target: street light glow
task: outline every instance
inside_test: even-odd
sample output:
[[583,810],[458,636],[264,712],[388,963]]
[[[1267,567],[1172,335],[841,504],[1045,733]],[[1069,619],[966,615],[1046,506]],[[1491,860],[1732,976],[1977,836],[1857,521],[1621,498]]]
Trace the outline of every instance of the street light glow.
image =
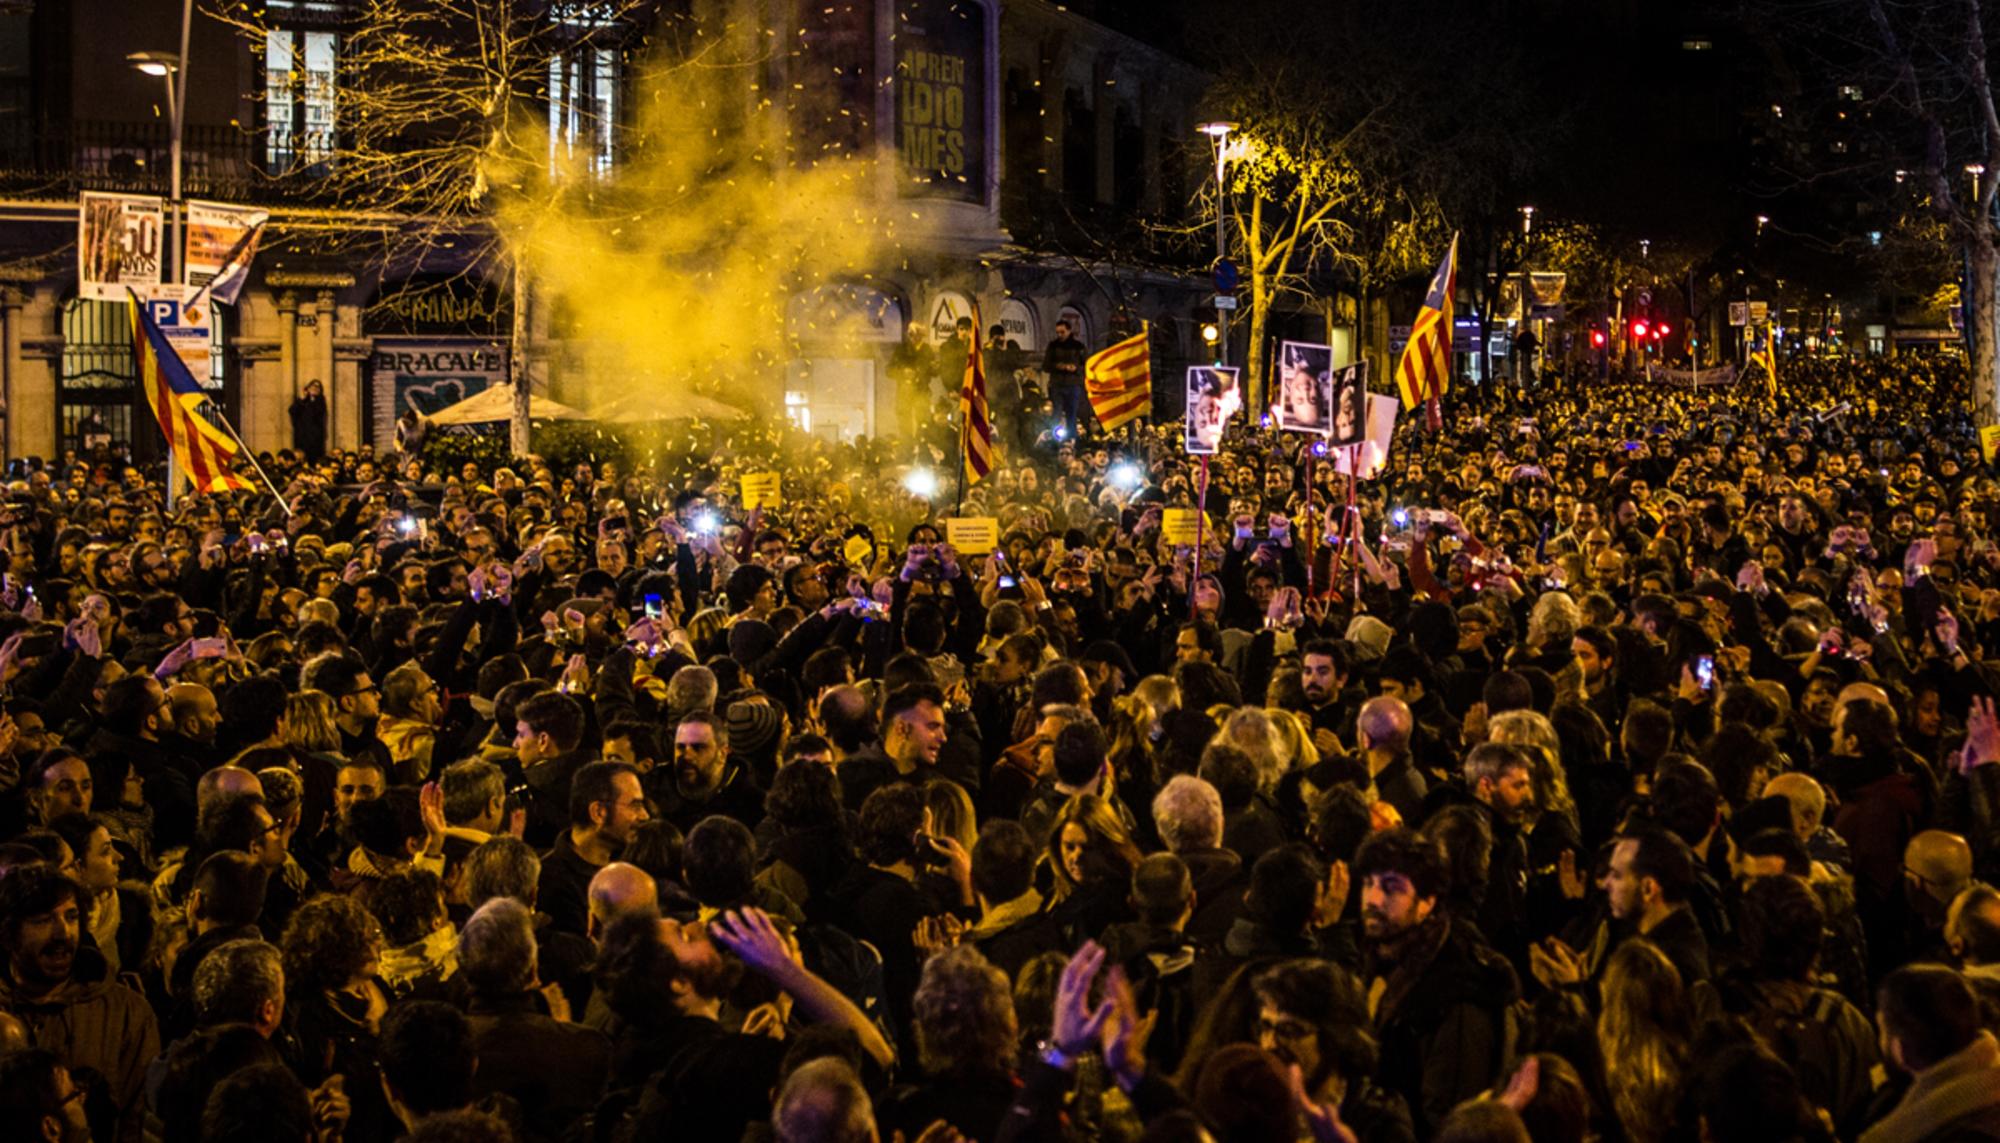
[[154,78],[165,77],[178,69],[178,57],[175,53],[151,51],[141,51],[128,54],[126,58],[128,63],[141,73]]
[[934,498],[938,489],[938,480],[936,474],[928,468],[914,468],[905,477],[905,487],[911,494],[926,499]]
[[1224,138],[1240,126],[1235,122],[1225,121],[1212,121],[1199,124],[1196,129],[1199,133],[1216,138]]

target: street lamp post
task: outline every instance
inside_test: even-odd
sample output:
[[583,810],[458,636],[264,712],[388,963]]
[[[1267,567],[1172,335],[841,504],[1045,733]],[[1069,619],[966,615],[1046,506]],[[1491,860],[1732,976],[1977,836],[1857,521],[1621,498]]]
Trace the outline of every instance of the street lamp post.
[[[1529,291],[1529,260],[1528,245],[1532,231],[1532,221],[1537,208],[1532,205],[1524,205],[1518,209],[1522,216],[1523,245],[1520,272],[1520,300],[1522,309],[1519,330],[1527,333],[1530,329],[1531,309]],[[1516,382],[1524,391],[1527,386],[1529,361],[1522,357],[1522,366],[1515,370]],[[1514,352],[1519,355],[1517,334]],[[1539,335],[1535,351],[1540,354]]]
[[[170,127],[170,179],[168,240],[162,256],[162,282],[172,284],[184,276],[182,245],[183,175],[183,130],[186,90],[186,61],[189,49],[193,0],[183,0],[178,53],[136,52],[127,56],[127,61],[143,74],[161,78],[166,85]],[[170,508],[178,497],[179,485],[178,465],[170,446],[168,453],[167,493]]]
[[[1227,121],[1212,121],[1199,124],[1196,131],[1212,139],[1215,156],[1215,175],[1217,191],[1216,258],[1218,269],[1228,254],[1226,227],[1226,168],[1229,135],[1237,129],[1238,124]],[[1218,307],[1218,329],[1217,362],[1226,365],[1229,344],[1230,310]]]

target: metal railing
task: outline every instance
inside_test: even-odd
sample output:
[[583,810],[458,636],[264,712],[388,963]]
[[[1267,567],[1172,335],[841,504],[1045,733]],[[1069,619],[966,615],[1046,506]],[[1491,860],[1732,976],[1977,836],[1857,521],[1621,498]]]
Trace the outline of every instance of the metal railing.
[[[42,125],[20,118],[0,117],[0,192],[72,195],[81,189],[165,194],[170,182],[170,132],[166,122],[74,121]],[[190,124],[183,140],[184,190],[189,198],[319,198],[334,148],[331,131],[296,133],[284,126],[253,132],[236,127]]]

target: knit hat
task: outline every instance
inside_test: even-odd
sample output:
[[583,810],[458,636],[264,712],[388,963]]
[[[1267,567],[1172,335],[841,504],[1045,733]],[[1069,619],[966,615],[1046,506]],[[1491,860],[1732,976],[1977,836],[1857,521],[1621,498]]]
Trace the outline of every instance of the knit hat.
[[1370,615],[1359,615],[1350,622],[1345,634],[1346,639],[1355,645],[1365,658],[1380,658],[1385,651],[1393,635],[1392,629],[1380,620]]
[[782,717],[777,707],[764,703],[738,701],[728,705],[726,722],[729,747],[732,753],[754,755],[766,753],[775,746],[782,726]]

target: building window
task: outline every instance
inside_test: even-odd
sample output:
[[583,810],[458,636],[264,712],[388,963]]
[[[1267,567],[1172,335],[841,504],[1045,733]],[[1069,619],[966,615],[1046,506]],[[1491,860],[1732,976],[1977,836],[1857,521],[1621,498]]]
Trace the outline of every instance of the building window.
[[1845,100],[1859,102],[1862,98],[1862,89],[1855,85],[1842,85],[1838,90],[1839,97]]
[[1704,38],[1688,38],[1683,41],[1682,47],[1684,51],[1695,52],[1712,50],[1713,44],[1711,40]]
[[787,390],[784,395],[785,413],[787,420],[800,431],[809,434],[812,430],[812,422],[809,395],[802,391]]
[[615,163],[616,128],[619,114],[620,49],[608,40],[614,29],[610,19],[587,4],[557,5],[554,18],[572,37],[567,46],[550,57],[548,72],[548,119],[551,171],[558,172],[565,168],[596,177],[609,176]]
[[303,169],[322,168],[332,160],[335,140],[337,37],[333,31],[285,29],[267,30],[265,43],[267,162],[273,173],[288,173]]

